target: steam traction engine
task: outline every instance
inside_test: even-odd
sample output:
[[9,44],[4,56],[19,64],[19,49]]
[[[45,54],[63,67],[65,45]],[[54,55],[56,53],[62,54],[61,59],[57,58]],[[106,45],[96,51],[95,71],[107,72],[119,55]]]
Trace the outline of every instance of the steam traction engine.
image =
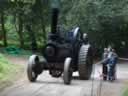
[[59,8],[55,7],[53,7],[52,10],[52,20],[51,33],[49,34],[47,42],[43,49],[42,54],[42,61],[40,60],[38,56],[34,54],[35,55],[30,56],[28,63],[27,70],[27,75],[30,82],[35,82],[38,76],[39,75],[45,70],[49,70],[49,74],[54,77],[60,77],[63,73],[63,78],[64,84],[70,84],[71,82],[73,72],[74,72],[78,71],[80,79],[84,79],[85,80],[89,79],[92,71],[92,50],[91,46],[88,41],[86,34],[81,32],[79,27],[74,28],[74,29],[69,32],[64,32],[66,33],[65,35],[59,34],[60,32],[57,31],[57,25],[59,10]]

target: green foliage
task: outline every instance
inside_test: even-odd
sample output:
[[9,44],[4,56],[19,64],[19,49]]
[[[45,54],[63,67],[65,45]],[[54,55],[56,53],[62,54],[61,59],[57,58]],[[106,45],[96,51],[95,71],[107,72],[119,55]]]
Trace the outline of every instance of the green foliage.
[[[13,42],[18,40],[18,35],[16,31],[17,31],[15,27],[15,24],[13,22],[13,16],[8,16],[7,20],[6,21],[5,26],[7,31],[7,35],[8,41],[12,41]],[[15,37],[15,38],[14,39],[14,37]]]
[[[6,16],[6,21],[4,22],[6,31],[7,31],[7,39],[9,42],[12,41],[20,41],[20,43],[21,47],[25,47],[24,42],[26,43],[30,43],[31,41],[31,37],[30,33],[26,28],[27,25],[31,26],[31,35],[32,33],[34,37],[37,42],[44,43],[46,39],[46,32],[49,26],[49,20],[50,22],[49,15],[50,14],[48,14],[50,10],[49,11],[49,7],[50,9],[48,1],[46,3],[46,0],[10,0],[6,1],[3,1],[0,3],[4,5],[0,7],[0,10],[3,10]],[[1,32],[4,30],[0,29]],[[1,33],[0,36],[2,37]],[[1,11],[0,13],[2,14]],[[28,46],[30,46],[29,44]]]
[[[71,29],[73,25],[74,26],[80,26],[83,32],[89,33],[88,34],[91,41],[97,48],[101,48],[106,47],[109,45],[110,45],[116,48],[118,51],[125,50],[128,48],[128,17],[128,8],[127,4],[128,4],[127,0],[105,0],[66,0],[62,0],[63,7],[60,19],[61,22],[59,23],[64,24],[64,25],[66,29]],[[126,44],[122,44],[123,41]]]
[[[89,37],[91,41],[97,48],[101,48],[106,47],[110,45],[114,46],[119,52],[123,50],[126,51],[128,47],[128,18],[128,1],[126,0],[96,0],[61,0],[60,13],[61,13],[59,17],[59,25],[65,27],[62,29],[68,30],[72,29],[72,27],[80,26],[81,30],[84,32],[88,33]],[[23,41],[18,44],[18,45],[22,45],[20,43],[24,43],[30,44],[31,40],[31,38],[34,38],[38,43],[43,45],[45,43],[47,32],[50,32],[50,25],[51,17],[50,19],[51,11],[50,0],[5,0],[7,1],[1,0],[5,2],[1,3],[0,2],[1,6],[0,9],[4,9],[5,15],[6,13],[5,19],[6,19],[5,23],[5,27],[7,31],[7,36],[8,42]],[[28,24],[31,28],[31,33],[27,30],[25,29]],[[0,32],[2,31],[0,27]],[[2,37],[1,33],[0,37]]]

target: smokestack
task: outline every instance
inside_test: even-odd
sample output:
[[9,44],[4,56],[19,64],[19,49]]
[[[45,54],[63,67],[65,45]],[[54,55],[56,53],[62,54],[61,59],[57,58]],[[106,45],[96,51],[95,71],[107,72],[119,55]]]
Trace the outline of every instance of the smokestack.
[[55,34],[57,31],[57,26],[59,13],[60,5],[60,0],[51,0],[52,13],[52,17],[51,20],[52,18],[51,23],[51,33]]
[[59,9],[57,8],[52,8],[52,16],[51,29],[51,33],[55,34],[57,31],[57,25],[58,21]]

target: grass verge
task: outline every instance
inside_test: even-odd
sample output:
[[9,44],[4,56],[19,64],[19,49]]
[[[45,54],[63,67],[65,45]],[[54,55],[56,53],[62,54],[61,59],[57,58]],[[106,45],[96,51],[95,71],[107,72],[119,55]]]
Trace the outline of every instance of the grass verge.
[[123,95],[124,96],[128,96],[128,87],[127,87],[124,92]]
[[12,83],[16,78],[17,74],[19,74],[19,72],[22,68],[21,65],[11,64],[9,62],[1,53],[0,55],[0,90],[4,89],[4,88]]
[[125,85],[124,90],[122,96],[128,96],[128,82],[127,80],[125,84],[126,86]]

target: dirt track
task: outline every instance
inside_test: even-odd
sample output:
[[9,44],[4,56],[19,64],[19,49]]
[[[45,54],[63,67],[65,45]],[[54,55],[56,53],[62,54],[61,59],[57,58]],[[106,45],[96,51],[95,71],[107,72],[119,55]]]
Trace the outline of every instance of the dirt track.
[[[111,83],[107,81],[105,82],[103,82],[101,92],[102,90],[101,94],[99,94],[100,90],[100,80],[99,73],[97,72],[101,71],[101,65],[96,65],[95,68],[96,69],[94,73],[96,74],[92,74],[92,78],[94,75],[94,82],[92,83],[92,79],[87,81],[82,81],[77,78],[78,77],[78,73],[74,73],[74,77],[72,81],[71,85],[64,85],[61,77],[59,78],[53,78],[49,75],[47,71],[43,72],[39,77],[36,83],[32,83],[28,82],[25,71],[23,73],[24,75],[17,81],[11,86],[7,88],[2,92],[1,91],[0,96],[91,96],[91,91],[92,93],[93,91],[93,95],[92,96],[120,96],[121,92],[122,87],[123,89],[124,84],[128,79],[128,74],[127,67],[128,69],[128,64],[119,64],[117,68],[118,80],[114,81],[116,82]],[[17,60],[20,64],[25,63],[22,65],[26,65],[24,67],[25,70],[27,62],[26,60],[18,59]],[[11,61],[13,62],[16,60],[12,58],[11,57]],[[92,91],[92,86],[93,84],[93,89]],[[114,90],[111,90],[112,89]]]

